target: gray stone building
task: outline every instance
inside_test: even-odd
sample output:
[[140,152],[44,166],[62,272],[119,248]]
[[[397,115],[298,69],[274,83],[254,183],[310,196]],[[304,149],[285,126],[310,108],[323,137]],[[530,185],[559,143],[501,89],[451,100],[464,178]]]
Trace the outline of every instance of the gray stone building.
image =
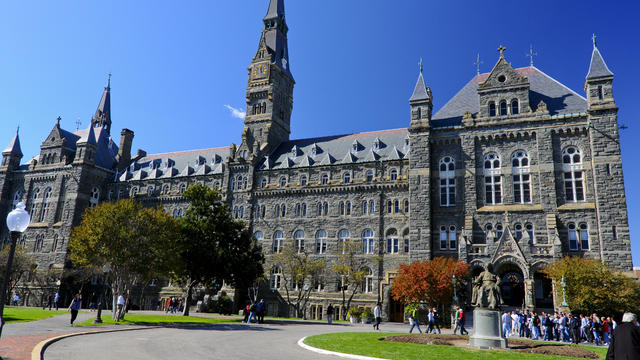
[[[42,268],[63,266],[67,256],[66,243],[71,227],[77,224],[84,209],[98,202],[130,197],[152,206],[161,205],[174,216],[181,216],[188,206],[180,194],[193,182],[220,189],[234,216],[247,222],[269,258],[289,242],[331,262],[338,254],[341,241],[348,238],[362,243],[362,256],[368,275],[353,303],[368,306],[382,301],[385,319],[401,321],[403,306],[390,299],[390,289],[400,264],[442,256],[461,259],[470,264],[474,275],[492,262],[502,279],[503,296],[507,306],[553,308],[552,283],[539,272],[544,266],[567,255],[596,258],[626,272],[632,269],[630,241],[617,121],[617,110],[612,91],[613,77],[594,42],[583,95],[572,90],[535,67],[512,68],[500,46],[499,57],[491,72],[475,76],[439,110],[432,111],[432,92],[420,72],[409,105],[407,128],[294,140],[290,138],[294,80],[290,67],[283,0],[271,0],[256,52],[248,69],[245,126],[238,145],[181,152],[130,156],[133,132],[123,129],[119,147],[110,140],[110,90],[108,85],[89,129],[69,133],[57,124],[42,144],[40,156],[23,163],[17,134],[4,152],[0,174],[1,214],[5,214],[18,201],[25,201],[34,221],[20,241]],[[340,279],[329,272],[312,295],[309,316],[319,318],[329,302],[340,304]],[[276,266],[269,269],[268,311],[272,314],[286,314],[278,290],[282,285],[282,275]]]

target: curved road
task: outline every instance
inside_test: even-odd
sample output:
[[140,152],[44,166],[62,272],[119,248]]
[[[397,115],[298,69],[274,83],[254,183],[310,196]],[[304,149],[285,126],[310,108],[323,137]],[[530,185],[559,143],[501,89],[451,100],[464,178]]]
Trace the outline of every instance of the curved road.
[[[224,324],[201,327],[158,328],[76,336],[64,339],[54,343],[45,350],[44,360],[73,360],[78,359],[107,360],[177,359],[240,359],[253,360],[257,358],[264,360],[301,359],[322,360],[333,359],[337,357],[318,354],[299,347],[297,343],[300,338],[311,335],[330,332],[359,331],[372,331],[371,325],[329,325],[321,323],[289,322],[269,324]],[[408,331],[407,326],[399,324],[382,324],[381,329],[385,331]]]

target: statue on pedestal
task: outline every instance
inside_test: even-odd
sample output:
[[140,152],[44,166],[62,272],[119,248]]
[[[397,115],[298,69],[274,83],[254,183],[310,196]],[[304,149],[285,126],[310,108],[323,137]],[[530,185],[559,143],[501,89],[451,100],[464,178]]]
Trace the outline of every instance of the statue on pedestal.
[[494,310],[498,309],[502,302],[500,291],[500,280],[498,276],[493,273],[493,265],[489,264],[486,270],[473,279],[473,284],[471,304],[475,307]]

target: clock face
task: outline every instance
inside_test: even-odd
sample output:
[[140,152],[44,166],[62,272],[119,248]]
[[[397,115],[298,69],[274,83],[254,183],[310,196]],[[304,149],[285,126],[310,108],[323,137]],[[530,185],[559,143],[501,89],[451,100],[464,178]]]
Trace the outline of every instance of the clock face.
[[262,64],[258,64],[254,65],[253,70],[253,78],[256,79],[264,78],[267,76],[268,68],[267,64],[261,63]]

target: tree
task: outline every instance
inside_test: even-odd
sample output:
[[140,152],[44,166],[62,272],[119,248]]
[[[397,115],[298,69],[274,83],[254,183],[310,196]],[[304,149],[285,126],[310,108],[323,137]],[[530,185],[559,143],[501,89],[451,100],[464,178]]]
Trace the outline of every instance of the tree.
[[311,293],[321,282],[326,266],[325,260],[312,258],[304,251],[300,251],[291,243],[285,245],[279,253],[274,254],[272,260],[274,266],[278,266],[282,271],[283,283],[285,291],[286,300],[289,306],[293,307],[296,313],[296,317],[303,317]]
[[458,293],[465,288],[465,283],[468,276],[468,265],[462,261],[446,257],[437,257],[432,260],[416,261],[410,264],[401,264],[399,268],[398,275],[394,280],[391,293],[394,299],[406,303],[424,303],[430,306],[447,306],[452,304],[453,298],[453,287],[452,276],[455,275],[458,280],[456,284]]
[[360,290],[368,272],[367,267],[368,261],[366,257],[362,255],[362,249],[360,243],[350,239],[346,239],[341,243],[342,251],[338,256],[336,261],[333,266],[333,270],[338,277],[339,286],[342,296],[342,303],[343,319],[350,306],[351,302],[356,293]]
[[[104,202],[92,209],[88,209],[83,215],[81,223],[72,230],[69,245],[71,252],[70,257],[74,264],[83,267],[104,267],[111,282],[113,309],[117,308],[116,303],[118,295],[122,294],[125,298],[125,304],[128,303],[132,286],[137,281],[145,281],[160,273],[168,273],[169,268],[173,265],[170,251],[178,234],[177,222],[160,208],[143,208],[141,204],[132,200],[120,200],[116,202]],[[118,320],[118,314],[114,310],[113,315],[114,320]]]
[[187,290],[183,315],[187,316],[194,287],[198,285],[210,287],[216,284],[225,283],[239,289],[252,283],[264,273],[263,266],[264,258],[261,250],[257,243],[242,221],[235,221],[231,216],[228,206],[223,203],[218,192],[203,185],[198,184],[190,186],[183,194],[190,202],[190,206],[183,217],[179,219],[181,234],[175,243],[174,250],[177,255],[177,261],[172,273],[174,278],[180,283],[184,284]]
[[[20,282],[27,281],[27,277],[35,270],[36,264],[31,258],[26,255],[22,247],[17,247],[14,256],[13,262],[10,273],[7,291],[5,298],[7,301],[11,301],[13,291]],[[0,252],[0,278],[4,276],[10,248],[10,246],[5,246]]]
[[598,260],[581,258],[577,257],[565,257],[561,260],[546,267],[543,272],[555,282],[556,298],[562,299],[562,286],[560,286],[563,276],[565,283],[565,293],[567,302],[572,312],[586,314],[619,315],[628,311],[636,313],[640,310],[640,285],[633,279],[616,270],[612,269],[607,265]]

